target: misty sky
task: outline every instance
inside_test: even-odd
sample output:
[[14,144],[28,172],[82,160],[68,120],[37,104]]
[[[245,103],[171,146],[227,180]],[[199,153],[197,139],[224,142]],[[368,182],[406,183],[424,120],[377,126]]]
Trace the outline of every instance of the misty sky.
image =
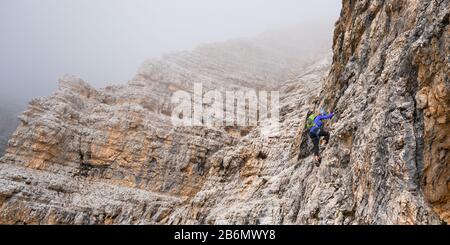
[[49,95],[56,87],[58,78],[67,73],[77,75],[98,87],[111,83],[123,83],[132,78],[136,70],[145,59],[157,57],[166,52],[191,49],[199,44],[220,41],[238,37],[251,36],[267,30],[316,20],[327,21],[333,26],[339,15],[342,0],[156,0],[0,0],[0,95],[15,96],[26,99],[32,97]]

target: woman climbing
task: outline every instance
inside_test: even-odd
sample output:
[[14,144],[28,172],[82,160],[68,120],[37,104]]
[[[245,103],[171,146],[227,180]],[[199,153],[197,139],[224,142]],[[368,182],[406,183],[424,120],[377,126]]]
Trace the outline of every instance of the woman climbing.
[[315,156],[315,160],[320,163],[321,159],[319,149],[320,137],[324,137],[325,143],[326,144],[328,144],[330,136],[329,132],[325,130],[323,121],[321,120],[328,120],[333,118],[334,114],[334,113],[327,114],[323,109],[321,109],[320,114],[316,116],[312,113],[308,113],[308,121],[309,135],[314,145],[313,150],[313,152]]

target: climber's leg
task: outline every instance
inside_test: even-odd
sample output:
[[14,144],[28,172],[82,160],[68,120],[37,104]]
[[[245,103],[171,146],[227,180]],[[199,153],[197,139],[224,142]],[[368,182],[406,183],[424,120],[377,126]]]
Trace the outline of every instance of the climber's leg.
[[313,152],[316,157],[320,156],[319,155],[319,144],[320,140],[319,136],[315,135],[317,134],[311,133],[309,134],[311,139],[313,143]]

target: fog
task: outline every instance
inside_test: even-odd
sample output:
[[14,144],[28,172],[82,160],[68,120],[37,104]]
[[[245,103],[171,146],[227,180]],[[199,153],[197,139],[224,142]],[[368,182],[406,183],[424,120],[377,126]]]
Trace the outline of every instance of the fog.
[[56,87],[58,78],[67,73],[78,75],[98,88],[109,83],[123,83],[132,78],[136,70],[145,59],[157,57],[171,51],[191,49],[200,44],[221,41],[238,37],[251,36],[267,30],[292,25],[321,21],[333,26],[338,17],[340,9],[340,0],[303,1],[299,0],[121,0],[0,0],[0,96],[7,96],[22,100],[27,100],[32,97],[49,95]]

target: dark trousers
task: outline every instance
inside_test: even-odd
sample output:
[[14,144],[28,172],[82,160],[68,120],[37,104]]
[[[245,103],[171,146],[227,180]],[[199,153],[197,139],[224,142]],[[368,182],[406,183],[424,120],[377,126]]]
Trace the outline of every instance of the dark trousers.
[[309,134],[314,146],[313,148],[313,152],[315,156],[320,156],[319,150],[320,138],[320,137],[324,137],[325,141],[328,143],[330,136],[329,132],[328,132],[322,128],[320,129],[318,129],[313,132],[310,132]]

